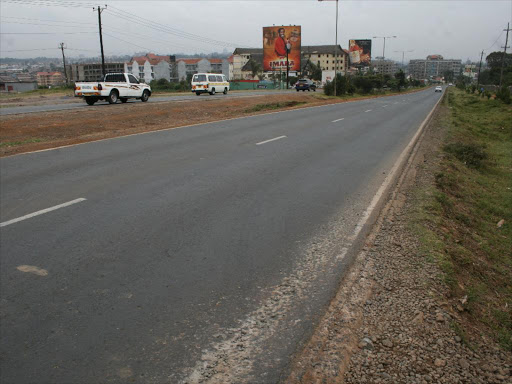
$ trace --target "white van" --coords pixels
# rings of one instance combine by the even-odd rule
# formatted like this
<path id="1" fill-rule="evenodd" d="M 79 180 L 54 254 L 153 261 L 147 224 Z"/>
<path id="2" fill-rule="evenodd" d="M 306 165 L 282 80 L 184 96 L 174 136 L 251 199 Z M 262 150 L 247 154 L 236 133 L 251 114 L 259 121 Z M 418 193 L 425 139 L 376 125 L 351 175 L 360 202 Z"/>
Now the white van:
<path id="1" fill-rule="evenodd" d="M 224 75 L 220 74 L 202 73 L 198 73 L 193 76 L 191 84 L 192 92 L 198 96 L 202 93 L 208 93 L 213 96 L 215 93 L 220 92 L 227 94 L 230 88 L 229 83 Z"/>

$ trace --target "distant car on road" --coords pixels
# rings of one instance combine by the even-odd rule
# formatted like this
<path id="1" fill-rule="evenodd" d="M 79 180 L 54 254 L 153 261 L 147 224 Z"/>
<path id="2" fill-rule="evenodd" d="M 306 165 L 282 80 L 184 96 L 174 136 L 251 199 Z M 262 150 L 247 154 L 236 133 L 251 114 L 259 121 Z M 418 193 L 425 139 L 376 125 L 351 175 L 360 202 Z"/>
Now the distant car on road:
<path id="1" fill-rule="evenodd" d="M 88 105 L 92 105 L 100 100 L 106 100 L 111 104 L 115 104 L 119 100 L 124 103 L 130 98 L 139 99 L 145 103 L 151 95 L 151 87 L 144 83 L 140 83 L 132 74 L 126 73 L 110 73 L 105 75 L 103 82 L 80 82 L 75 84 L 75 97 L 83 97 Z"/>
<path id="2" fill-rule="evenodd" d="M 442 92 L 443 90 L 441 86 L 436 86 L 435 91 L 436 92 Z"/>
<path id="3" fill-rule="evenodd" d="M 453 84 L 451 83 L 449 83 L 448 86 L 453 86 Z"/>
<path id="4" fill-rule="evenodd" d="M 295 87 L 298 93 L 300 90 L 305 91 L 307 90 L 310 91 L 312 90 L 316 92 L 317 87 L 315 83 L 309 79 L 299 79 L 296 84 Z"/>

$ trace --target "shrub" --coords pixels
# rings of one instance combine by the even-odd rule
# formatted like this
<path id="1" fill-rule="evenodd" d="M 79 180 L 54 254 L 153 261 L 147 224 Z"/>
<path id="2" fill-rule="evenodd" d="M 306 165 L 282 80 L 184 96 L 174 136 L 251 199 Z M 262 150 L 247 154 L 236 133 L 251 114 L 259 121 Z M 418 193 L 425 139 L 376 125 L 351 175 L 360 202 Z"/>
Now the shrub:
<path id="1" fill-rule="evenodd" d="M 469 167 L 479 169 L 482 165 L 482 163 L 488 156 L 483 146 L 476 144 L 464 144 L 460 142 L 451 143 L 444 146 L 444 150 L 448 153 L 454 155 L 457 159 L 465 164 Z"/>
<path id="2" fill-rule="evenodd" d="M 506 104 L 511 104 L 512 101 L 511 96 L 510 90 L 507 87 L 503 86 L 496 94 L 496 98 L 500 99 L 500 100 Z"/>

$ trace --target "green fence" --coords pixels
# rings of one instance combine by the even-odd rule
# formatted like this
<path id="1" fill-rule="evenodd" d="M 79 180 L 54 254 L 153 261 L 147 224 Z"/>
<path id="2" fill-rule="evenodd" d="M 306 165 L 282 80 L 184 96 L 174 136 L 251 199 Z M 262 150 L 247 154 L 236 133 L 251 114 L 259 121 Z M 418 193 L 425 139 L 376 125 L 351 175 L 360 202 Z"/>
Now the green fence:
<path id="1" fill-rule="evenodd" d="M 247 90 L 270 89 L 281 89 L 286 87 L 285 86 L 284 82 L 280 88 L 279 82 L 274 83 L 270 81 L 249 82 L 243 81 L 230 81 L 230 90 Z"/>

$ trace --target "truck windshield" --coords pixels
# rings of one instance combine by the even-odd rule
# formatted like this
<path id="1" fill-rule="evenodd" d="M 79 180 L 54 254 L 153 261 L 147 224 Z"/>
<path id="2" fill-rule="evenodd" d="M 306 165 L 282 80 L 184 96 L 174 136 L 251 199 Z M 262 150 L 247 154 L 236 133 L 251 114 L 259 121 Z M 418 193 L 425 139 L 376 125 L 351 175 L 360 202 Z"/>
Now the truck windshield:
<path id="1" fill-rule="evenodd" d="M 194 82 L 205 82 L 206 80 L 206 75 L 195 75 L 193 79 Z"/>

